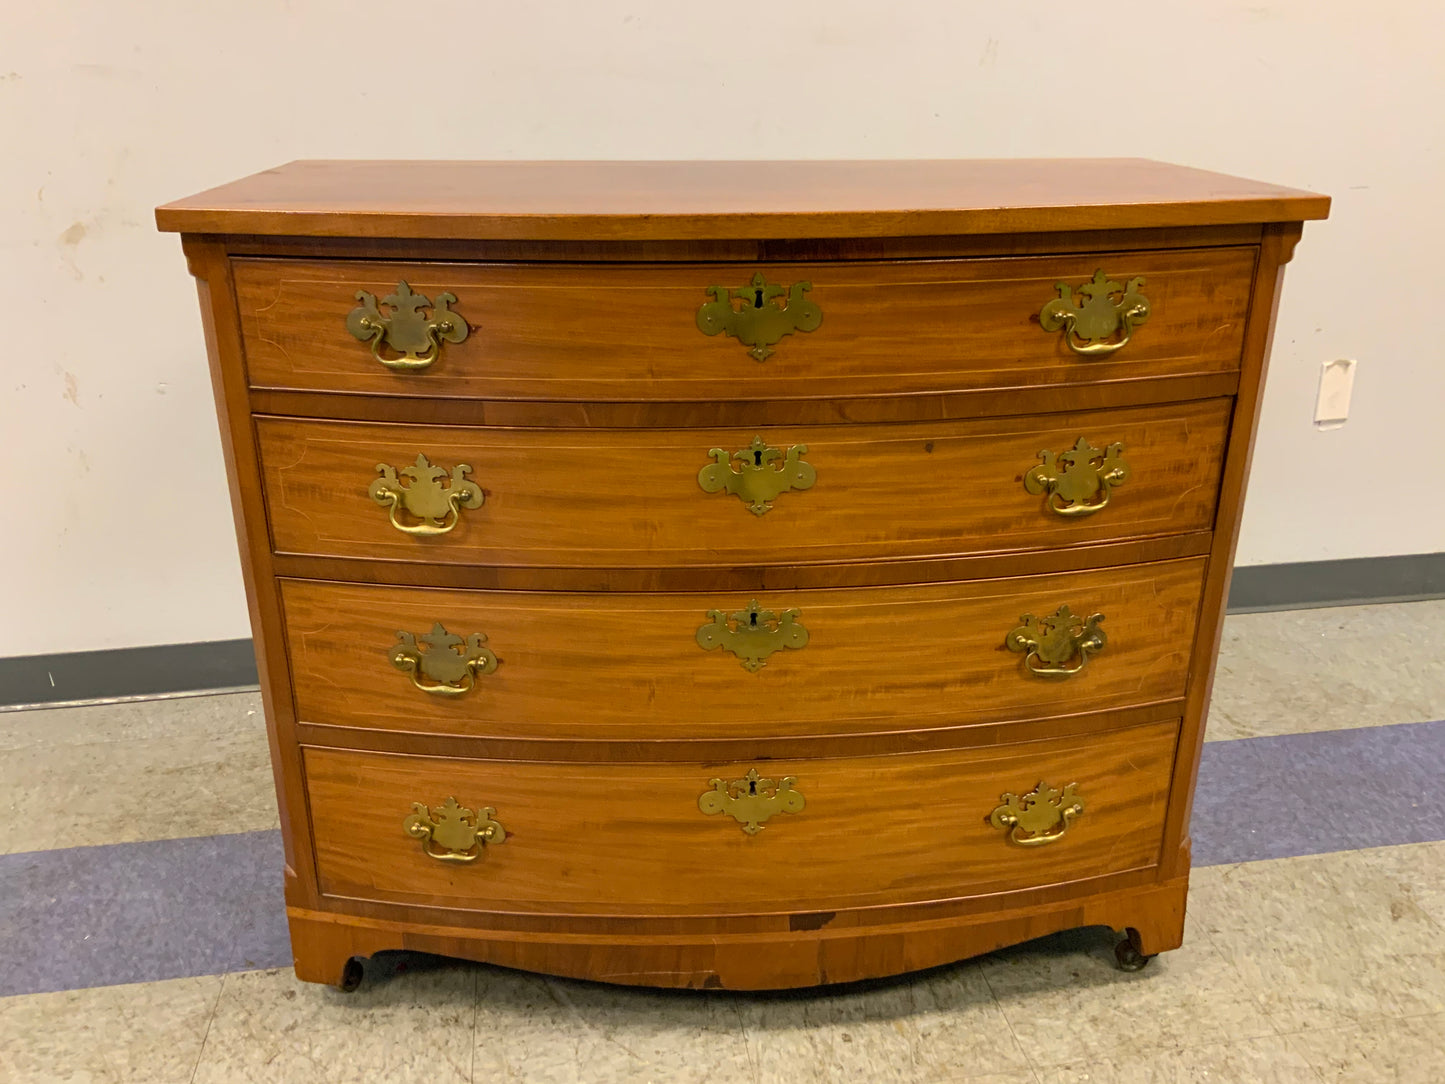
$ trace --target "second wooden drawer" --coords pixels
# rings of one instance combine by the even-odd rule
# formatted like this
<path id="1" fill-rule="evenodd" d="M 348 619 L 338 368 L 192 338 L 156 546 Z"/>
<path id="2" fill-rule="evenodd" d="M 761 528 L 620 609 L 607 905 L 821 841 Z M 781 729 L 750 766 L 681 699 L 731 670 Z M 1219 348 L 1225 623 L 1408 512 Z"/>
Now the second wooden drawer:
<path id="1" fill-rule="evenodd" d="M 553 431 L 347 423 L 264 417 L 257 419 L 273 543 L 278 552 L 430 562 L 527 566 L 635 567 L 761 564 L 1010 551 L 1211 529 L 1230 406 L 1223 399 L 1086 413 L 889 425 L 707 430 Z"/>

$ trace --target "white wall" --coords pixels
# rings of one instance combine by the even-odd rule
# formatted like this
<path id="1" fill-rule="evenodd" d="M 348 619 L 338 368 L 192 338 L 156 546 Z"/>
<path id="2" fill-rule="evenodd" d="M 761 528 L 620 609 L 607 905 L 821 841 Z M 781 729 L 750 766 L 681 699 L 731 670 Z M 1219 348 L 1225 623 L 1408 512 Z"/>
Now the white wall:
<path id="1" fill-rule="evenodd" d="M 1424 2 L 1072 3 L 679 0 L 542 2 L 108 2 L 8 0 L 0 28 L 0 359 L 0 443 L 8 486 L 0 553 L 7 579 L 0 616 L 0 656 L 244 636 L 248 630 L 194 294 L 175 237 L 153 232 L 153 205 L 297 157 L 593 158 L 1147 156 L 1318 190 L 1335 196 L 1333 220 L 1309 227 L 1288 274 L 1240 552 L 1244 564 L 1445 550 L 1445 500 L 1440 491 L 1445 362 L 1435 270 L 1445 249 L 1445 8 Z M 1343 355 L 1360 359 L 1353 418 L 1343 430 L 1318 434 L 1310 424 L 1319 362 Z"/>

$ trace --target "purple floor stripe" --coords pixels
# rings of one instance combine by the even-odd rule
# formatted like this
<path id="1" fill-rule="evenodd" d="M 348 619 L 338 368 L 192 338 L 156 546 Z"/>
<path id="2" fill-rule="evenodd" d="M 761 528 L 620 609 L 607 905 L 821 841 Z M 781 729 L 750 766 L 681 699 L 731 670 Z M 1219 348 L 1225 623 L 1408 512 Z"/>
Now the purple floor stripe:
<path id="1" fill-rule="evenodd" d="M 282 851 L 278 831 L 236 834 L 0 855 L 0 996 L 163 979 L 287 965 L 291 960 L 282 899 Z M 1445 839 L 1445 797 L 1438 783 L 1445 775 L 1445 721 L 1211 743 L 1204 748 L 1192 827 L 1195 866 L 1202 866 Z"/>
<path id="2" fill-rule="evenodd" d="M 283 856 L 279 831 L 245 833 L 0 855 L 0 996 L 154 980 L 291 964 L 282 893 Z"/>
<path id="3" fill-rule="evenodd" d="M 1191 828 L 1194 866 L 1203 866 L 1445 839 L 1445 795 L 1440 784 L 1445 775 L 1445 720 L 1338 731 L 1217 742 L 1204 745 Z"/>

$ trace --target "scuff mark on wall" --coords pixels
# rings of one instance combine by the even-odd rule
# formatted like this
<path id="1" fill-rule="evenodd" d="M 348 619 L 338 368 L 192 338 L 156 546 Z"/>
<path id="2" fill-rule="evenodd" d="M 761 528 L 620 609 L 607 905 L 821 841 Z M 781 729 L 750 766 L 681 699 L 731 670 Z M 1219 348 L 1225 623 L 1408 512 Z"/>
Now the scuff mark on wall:
<path id="1" fill-rule="evenodd" d="M 78 245 L 86 237 L 88 230 L 85 224 L 80 221 L 76 221 L 58 236 L 60 257 L 78 281 L 85 277 L 76 259 Z"/>
<path id="2" fill-rule="evenodd" d="M 78 382 L 76 376 L 67 370 L 64 375 L 65 390 L 62 397 L 69 401 L 75 406 L 79 407 L 78 398 Z"/>

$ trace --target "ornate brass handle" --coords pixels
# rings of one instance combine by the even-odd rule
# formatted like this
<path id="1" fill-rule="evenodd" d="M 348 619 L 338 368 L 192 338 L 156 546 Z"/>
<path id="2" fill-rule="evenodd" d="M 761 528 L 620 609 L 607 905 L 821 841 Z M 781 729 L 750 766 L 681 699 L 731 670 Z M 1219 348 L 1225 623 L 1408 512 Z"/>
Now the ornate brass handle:
<path id="1" fill-rule="evenodd" d="M 1008 792 L 1001 795 L 1002 803 L 991 812 L 989 822 L 994 828 L 1011 829 L 1008 838 L 1020 846 L 1041 846 L 1061 839 L 1071 824 L 1084 810 L 1083 800 L 1075 793 L 1076 783 L 1068 783 L 1061 792 L 1041 781 L 1034 790 L 1021 796 Z"/>
<path id="2" fill-rule="evenodd" d="M 1047 676 L 1068 676 L 1083 669 L 1091 655 L 1103 649 L 1107 641 L 1104 631 L 1098 627 L 1104 616 L 1101 612 L 1085 618 L 1075 615 L 1066 603 L 1054 615 L 1041 618 L 1026 613 L 1020 620 L 1021 624 L 1009 632 L 1005 644 L 1011 651 L 1026 652 L 1024 663 L 1032 673 Z"/>
<path id="3" fill-rule="evenodd" d="M 748 354 L 761 363 L 772 353 L 771 347 L 793 331 L 811 332 L 821 325 L 822 308 L 802 295 L 812 287 L 811 282 L 799 281 L 786 288 L 767 281 L 760 271 L 751 279 L 749 285 L 741 289 L 713 286 L 706 288 L 714 299 L 700 306 L 696 316 L 697 327 L 706 335 L 728 334 L 751 348 Z M 775 300 L 786 294 L 785 305 L 777 305 Z M 734 308 L 734 300 L 742 302 L 740 308 Z"/>
<path id="4" fill-rule="evenodd" d="M 1141 277 L 1130 279 L 1126 285 L 1109 280 L 1101 267 L 1091 281 L 1078 288 L 1084 300 L 1075 303 L 1072 287 L 1062 282 L 1055 284 L 1060 296 L 1044 305 L 1040 313 L 1040 324 L 1046 332 L 1064 331 L 1065 343 L 1077 354 L 1090 360 L 1114 353 L 1129 342 L 1133 329 L 1147 321 L 1150 311 L 1149 301 L 1139 292 L 1145 280 Z M 1121 332 L 1120 337 L 1112 341 L 1105 341 Z M 1116 294 L 1121 295 L 1117 301 L 1112 298 Z"/>
<path id="5" fill-rule="evenodd" d="M 1031 494 L 1048 494 L 1047 505 L 1053 512 L 1066 517 L 1086 516 L 1101 510 L 1109 504 L 1112 487 L 1122 484 L 1130 477 L 1129 467 L 1122 459 L 1123 443 L 1111 443 L 1104 452 L 1094 447 L 1081 435 L 1073 448 L 1056 456 L 1051 450 L 1043 450 L 1038 453 L 1042 463 L 1029 470 L 1024 477 L 1024 488 Z"/>
<path id="6" fill-rule="evenodd" d="M 423 852 L 435 860 L 453 863 L 469 863 L 479 859 L 486 844 L 502 844 L 507 835 L 502 825 L 494 819 L 495 808 L 485 806 L 478 811 L 461 806 L 454 797 L 448 797 L 443 804 L 434 810 L 420 802 L 413 803 L 411 812 L 402 823 L 407 835 L 422 841 Z"/>
<path id="7" fill-rule="evenodd" d="M 383 314 L 374 295 L 362 289 L 354 297 L 362 303 L 347 315 L 346 326 L 356 339 L 371 344 L 372 355 L 379 363 L 395 371 L 418 371 L 428 367 L 436 360 L 443 342 L 459 343 L 465 340 L 469 332 L 467 321 L 448 307 L 458 301 L 451 292 L 438 293 L 435 304 L 424 295 L 413 292 L 406 281 L 399 281 L 395 292 L 381 299 L 381 304 L 389 307 L 390 313 Z M 402 356 L 386 358 L 381 352 L 384 343 Z M 433 312 L 429 318 L 421 309 L 432 306 Z"/>
<path id="8" fill-rule="evenodd" d="M 440 482 L 449 475 L 445 468 L 432 465 L 424 454 L 418 454 L 413 465 L 398 469 L 386 464 L 377 464 L 375 469 L 380 476 L 369 486 L 369 495 L 377 503 L 390 509 L 390 524 L 403 533 L 424 536 L 446 534 L 456 526 L 461 508 L 473 509 L 481 507 L 484 501 L 483 492 L 477 484 L 465 477 L 473 468 L 468 464 L 459 464 L 450 471 L 450 485 L 444 487 Z M 415 522 L 403 523 L 397 516 L 403 510 Z M 409 480 L 403 485 L 398 476 Z"/>
<path id="9" fill-rule="evenodd" d="M 704 792 L 698 799 L 698 807 L 705 814 L 726 813 L 741 824 L 745 833 L 755 835 L 762 830 L 762 823 L 778 812 L 793 813 L 801 811 L 805 805 L 804 796 L 795 789 L 796 777 L 785 777 L 779 780 L 762 777 L 754 767 L 742 779 L 726 780 L 714 778 L 709 781 L 710 790 Z"/>
<path id="10" fill-rule="evenodd" d="M 440 622 L 436 622 L 430 632 L 419 636 L 407 631 L 397 631 L 398 644 L 392 650 L 391 661 L 397 669 L 407 672 L 415 688 L 429 694 L 450 697 L 461 696 L 471 690 L 478 676 L 495 672 L 499 662 L 494 653 L 485 646 L 487 637 L 475 632 L 465 639 L 448 632 Z M 429 679 L 432 683 L 422 683 L 418 674 Z"/>
<path id="11" fill-rule="evenodd" d="M 708 453 L 717 461 L 702 468 L 698 474 L 698 482 L 703 490 L 710 493 L 724 491 L 739 497 L 755 515 L 763 515 L 772 508 L 772 501 L 788 490 L 807 490 L 817 481 L 814 468 L 800 459 L 808 450 L 806 445 L 793 445 L 784 453 L 781 449 L 766 444 L 760 436 L 755 436 L 749 447 L 730 454 L 721 448 L 714 448 Z"/>
<path id="12" fill-rule="evenodd" d="M 748 672 L 756 672 L 764 666 L 766 658 L 774 652 L 783 648 L 800 649 L 809 641 L 809 633 L 798 621 L 800 610 L 788 609 L 780 613 L 762 609 L 755 598 L 746 609 L 729 614 L 721 610 L 708 611 L 709 622 L 698 628 L 696 635 L 697 643 L 706 650 L 721 648 L 734 654 Z"/>

